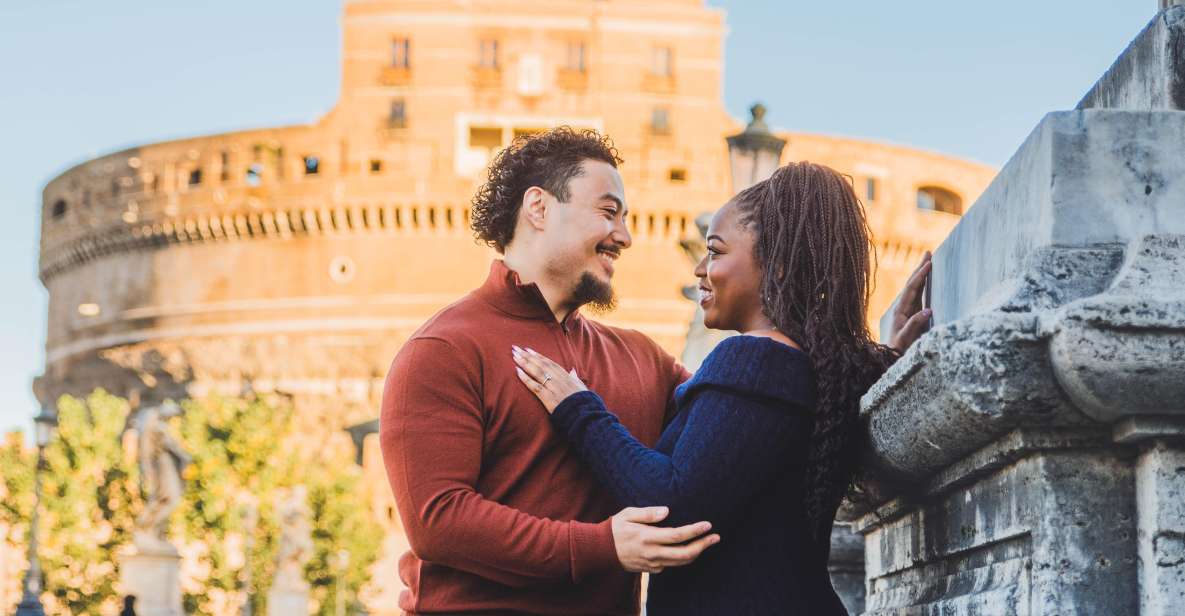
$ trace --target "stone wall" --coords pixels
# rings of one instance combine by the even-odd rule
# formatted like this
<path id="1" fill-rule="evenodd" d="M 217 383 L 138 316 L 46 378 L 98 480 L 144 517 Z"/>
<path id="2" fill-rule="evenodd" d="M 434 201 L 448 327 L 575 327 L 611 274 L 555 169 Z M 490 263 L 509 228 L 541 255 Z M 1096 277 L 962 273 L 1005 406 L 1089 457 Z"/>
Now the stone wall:
<path id="1" fill-rule="evenodd" d="M 1176 6 L 1158 15 L 1076 110 L 1048 114 L 934 255 L 932 291 L 936 325 L 865 396 L 862 409 L 870 428 L 872 464 L 910 487 L 886 502 L 877 514 L 865 514 L 854 526 L 865 537 L 866 614 L 1170 615 L 1185 611 L 1185 310 L 1185 115 L 1173 93 L 1185 80 L 1185 66 L 1164 51 L 1180 50 L 1185 8 Z"/>

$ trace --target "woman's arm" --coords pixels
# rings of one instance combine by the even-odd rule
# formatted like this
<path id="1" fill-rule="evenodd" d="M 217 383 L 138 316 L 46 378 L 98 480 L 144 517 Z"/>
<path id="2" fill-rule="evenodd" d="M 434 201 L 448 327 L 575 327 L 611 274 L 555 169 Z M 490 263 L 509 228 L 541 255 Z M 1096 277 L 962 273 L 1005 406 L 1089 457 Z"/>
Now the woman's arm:
<path id="1" fill-rule="evenodd" d="M 671 513 L 664 523 L 677 525 L 706 519 L 717 530 L 724 530 L 757 491 L 775 474 L 787 472 L 789 452 L 808 446 L 810 421 L 805 411 L 747 397 L 722 388 L 710 387 L 697 390 L 684 412 L 689 414 L 671 456 L 649 449 L 632 437 L 594 392 L 581 392 L 571 395 L 556 407 L 552 421 L 567 437 L 600 480 L 624 506 L 667 505 Z"/>

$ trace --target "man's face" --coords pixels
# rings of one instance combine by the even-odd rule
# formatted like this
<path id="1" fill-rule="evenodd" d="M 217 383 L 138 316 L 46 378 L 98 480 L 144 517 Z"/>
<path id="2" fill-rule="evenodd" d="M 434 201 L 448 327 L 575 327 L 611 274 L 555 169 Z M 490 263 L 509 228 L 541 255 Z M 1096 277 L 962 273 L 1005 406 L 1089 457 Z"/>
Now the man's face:
<path id="1" fill-rule="evenodd" d="M 594 308 L 609 309 L 613 304 L 612 278 L 616 260 L 624 249 L 631 245 L 632 239 L 625 222 L 628 211 L 625 203 L 624 186 L 620 175 L 614 167 L 601 161 L 586 160 L 582 164 L 582 173 L 568 183 L 569 200 L 566 204 L 554 200 L 547 209 L 542 239 L 549 276 L 572 289 L 572 303 L 576 305 L 591 304 Z"/>

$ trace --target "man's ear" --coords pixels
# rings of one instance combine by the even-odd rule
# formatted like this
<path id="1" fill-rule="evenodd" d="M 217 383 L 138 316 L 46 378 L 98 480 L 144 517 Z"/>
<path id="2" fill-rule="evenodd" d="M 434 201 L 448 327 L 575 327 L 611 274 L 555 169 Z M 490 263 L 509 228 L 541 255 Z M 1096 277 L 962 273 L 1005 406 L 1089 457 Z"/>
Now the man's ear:
<path id="1" fill-rule="evenodd" d="M 533 186 L 525 191 L 521 207 L 525 221 L 532 227 L 537 230 L 543 230 L 548 202 L 548 193 L 540 187 Z"/>

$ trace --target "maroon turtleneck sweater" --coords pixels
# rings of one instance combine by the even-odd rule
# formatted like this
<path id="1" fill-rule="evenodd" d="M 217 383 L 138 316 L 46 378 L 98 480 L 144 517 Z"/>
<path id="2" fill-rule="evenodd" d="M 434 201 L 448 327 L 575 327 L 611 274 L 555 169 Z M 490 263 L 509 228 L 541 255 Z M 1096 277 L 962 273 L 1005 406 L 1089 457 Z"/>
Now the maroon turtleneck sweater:
<path id="1" fill-rule="evenodd" d="M 532 348 L 578 373 L 591 390 L 598 392 L 634 436 L 650 447 L 658 438 L 676 386 L 690 376 L 676 360 L 639 332 L 610 327 L 582 318 L 576 311 L 558 323 L 536 285 L 525 284 L 500 260 L 493 263 L 486 284 L 431 318 L 399 351 L 387 377 L 382 405 L 380 439 L 387 473 L 412 550 L 400 560 L 400 575 L 408 589 L 400 597 L 400 608 L 410 613 L 638 614 L 638 576 L 624 571 L 618 562 L 609 519 L 619 508 L 550 423 L 545 409 L 515 375 L 510 345 Z"/>

